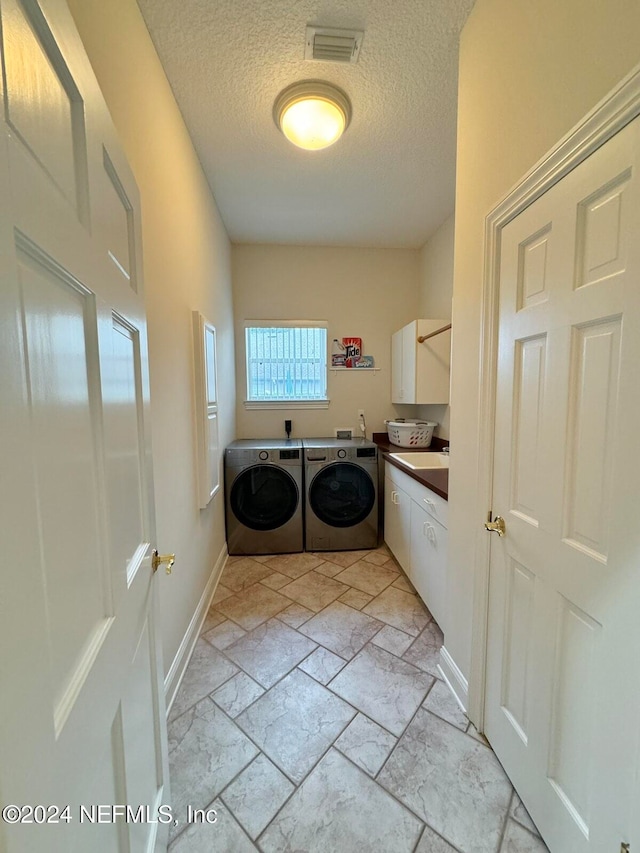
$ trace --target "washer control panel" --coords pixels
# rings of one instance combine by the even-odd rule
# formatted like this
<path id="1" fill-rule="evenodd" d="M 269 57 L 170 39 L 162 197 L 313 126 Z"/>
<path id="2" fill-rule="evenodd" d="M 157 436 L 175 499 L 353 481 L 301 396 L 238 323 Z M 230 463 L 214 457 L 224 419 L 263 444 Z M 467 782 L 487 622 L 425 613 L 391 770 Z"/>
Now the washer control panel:
<path id="1" fill-rule="evenodd" d="M 225 449 L 225 464 L 227 468 L 238 468 L 258 464 L 268 464 L 283 467 L 300 467 L 302 463 L 302 447 L 300 441 L 283 442 L 270 448 L 265 440 L 256 440 L 257 446 L 252 446 L 252 440 L 238 440 Z"/>

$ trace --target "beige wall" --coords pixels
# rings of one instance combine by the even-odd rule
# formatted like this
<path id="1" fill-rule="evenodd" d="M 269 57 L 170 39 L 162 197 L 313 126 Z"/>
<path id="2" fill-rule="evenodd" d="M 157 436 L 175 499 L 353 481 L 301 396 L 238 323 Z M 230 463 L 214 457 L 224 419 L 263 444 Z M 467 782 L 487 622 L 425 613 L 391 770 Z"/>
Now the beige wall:
<path id="1" fill-rule="evenodd" d="M 449 588 L 446 647 L 466 677 L 470 671 L 474 553 L 474 544 L 488 507 L 478 505 L 476 477 L 478 465 L 477 429 L 479 352 L 484 218 L 509 189 L 640 60 L 640 3 L 627 1 L 539 0 L 535 3 L 522 3 L 511 0 L 478 0 L 462 33 L 460 50 L 453 332 L 453 347 L 450 500 Z"/>
<path id="2" fill-rule="evenodd" d="M 238 380 L 237 413 L 238 437 L 284 437 L 283 419 L 293 419 L 293 437 L 333 436 L 335 427 L 358 427 L 357 409 L 365 409 L 368 438 L 375 431 L 384 431 L 384 420 L 394 415 L 390 402 L 390 334 L 417 317 L 418 306 L 419 252 L 415 250 L 325 248 L 289 246 L 239 245 L 232 248 L 234 307 L 236 327 L 236 367 Z M 379 372 L 344 371 L 335 374 L 329 371 L 328 394 L 331 401 L 329 409 L 246 411 L 243 403 L 246 397 L 243 321 L 259 319 L 327 320 L 329 337 L 359 336 L 363 339 L 363 353 L 373 355 Z"/>
<path id="3" fill-rule="evenodd" d="M 451 317 L 453 289 L 454 233 L 455 217 L 452 215 L 441 224 L 420 251 L 419 317 L 424 318 Z"/>
<path id="4" fill-rule="evenodd" d="M 194 409 L 191 309 L 198 309 L 217 325 L 218 337 L 220 436 L 222 446 L 234 437 L 235 402 L 232 309 L 230 274 L 230 245 L 214 201 L 135 0 L 70 0 L 69 4 L 140 189 L 149 337 L 152 427 L 158 546 L 160 552 L 175 551 L 177 559 L 172 577 L 159 573 L 162 630 L 165 672 L 170 667 L 224 543 L 223 495 L 219 493 L 205 511 L 198 510 L 195 477 Z"/>
<path id="5" fill-rule="evenodd" d="M 420 251 L 419 316 L 423 318 L 450 318 L 452 310 L 454 245 L 454 215 L 450 215 L 430 238 Z M 446 405 L 436 406 L 417 406 L 412 416 L 434 421 L 439 424 L 434 434 L 447 440 L 450 435 L 450 406 Z"/>

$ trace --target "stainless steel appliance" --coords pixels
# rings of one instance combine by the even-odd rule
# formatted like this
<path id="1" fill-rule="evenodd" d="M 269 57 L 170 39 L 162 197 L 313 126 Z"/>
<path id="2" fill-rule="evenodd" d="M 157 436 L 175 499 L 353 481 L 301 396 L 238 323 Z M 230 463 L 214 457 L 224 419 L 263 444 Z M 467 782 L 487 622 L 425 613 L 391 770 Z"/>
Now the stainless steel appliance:
<path id="1" fill-rule="evenodd" d="M 303 440 L 305 467 L 305 542 L 307 551 L 367 549 L 376 547 L 378 538 L 378 469 L 377 446 L 372 442 L 362 439 L 348 440 L 322 438 Z"/>
<path id="2" fill-rule="evenodd" d="M 253 439 L 235 441 L 225 449 L 226 532 L 229 553 L 233 555 L 299 552 L 303 550 L 303 471 L 302 444 L 300 440 Z"/>

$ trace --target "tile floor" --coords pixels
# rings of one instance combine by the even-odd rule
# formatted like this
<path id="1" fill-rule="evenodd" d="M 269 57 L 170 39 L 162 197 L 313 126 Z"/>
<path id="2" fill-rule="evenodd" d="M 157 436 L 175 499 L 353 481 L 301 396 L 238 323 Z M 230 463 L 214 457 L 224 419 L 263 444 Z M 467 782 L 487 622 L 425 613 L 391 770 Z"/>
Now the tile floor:
<path id="1" fill-rule="evenodd" d="M 372 551 L 229 558 L 169 718 L 169 745 L 174 812 L 181 822 L 173 831 L 170 853 L 240 853 L 244 851 L 330 853 L 544 853 L 547 849 L 490 748 L 463 714 L 436 669 L 443 635 L 385 546 Z M 185 823 L 186 807 L 216 809 L 216 823 Z"/>

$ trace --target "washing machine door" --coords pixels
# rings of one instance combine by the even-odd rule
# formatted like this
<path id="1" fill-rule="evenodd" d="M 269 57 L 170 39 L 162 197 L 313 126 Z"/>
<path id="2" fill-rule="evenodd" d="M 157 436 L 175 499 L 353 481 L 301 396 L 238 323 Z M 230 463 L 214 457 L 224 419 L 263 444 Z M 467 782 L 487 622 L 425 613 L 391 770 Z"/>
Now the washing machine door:
<path id="1" fill-rule="evenodd" d="M 274 530 L 288 522 L 293 516 L 298 506 L 299 498 L 298 487 L 291 475 L 284 470 L 270 465 L 256 465 L 241 472 L 233 483 L 230 495 L 230 504 L 235 517 L 248 528 L 259 531 Z"/>
<path id="2" fill-rule="evenodd" d="M 359 466 L 350 463 L 340 462 L 328 465 L 315 475 L 309 487 L 309 503 L 313 511 L 320 520 L 329 526 L 346 528 L 354 526 L 365 520 L 375 505 L 375 488 L 371 476 Z"/>

